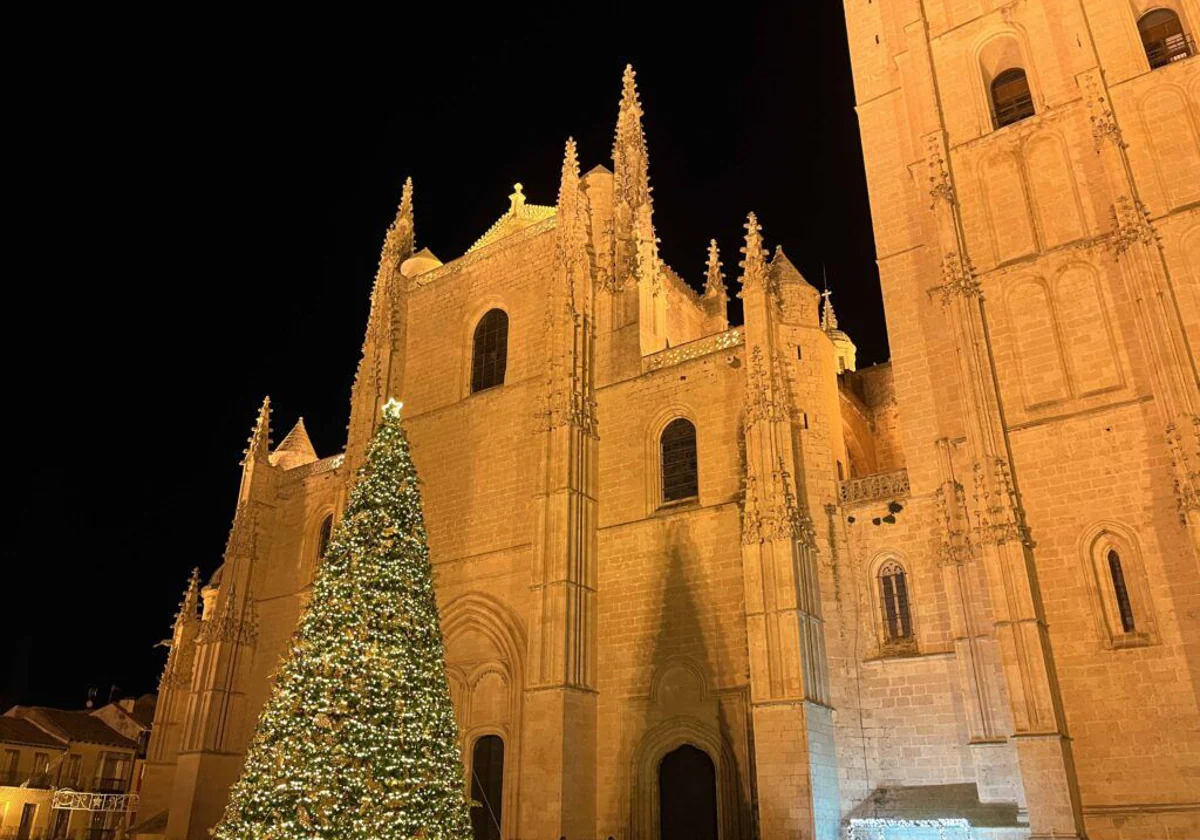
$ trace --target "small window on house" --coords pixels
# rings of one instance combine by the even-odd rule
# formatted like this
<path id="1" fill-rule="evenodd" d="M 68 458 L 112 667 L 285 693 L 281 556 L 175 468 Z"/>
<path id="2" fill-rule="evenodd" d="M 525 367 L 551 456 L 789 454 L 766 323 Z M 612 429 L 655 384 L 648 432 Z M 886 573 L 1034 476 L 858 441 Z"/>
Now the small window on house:
<path id="1" fill-rule="evenodd" d="M 1180 19 L 1173 10 L 1159 8 L 1146 13 L 1138 21 L 1138 27 L 1151 69 L 1162 67 L 1172 62 L 1184 59 L 1192 55 L 1192 49 L 1189 39 L 1184 33 Z"/>
<path id="2" fill-rule="evenodd" d="M 1107 560 L 1122 628 L 1125 633 L 1133 633 L 1136 629 L 1131 602 L 1119 554 L 1114 550 L 1109 550 L 1107 554 Z"/>
<path id="3" fill-rule="evenodd" d="M 878 577 L 879 594 L 884 630 L 885 644 L 901 645 L 913 642 L 913 637 L 907 579 L 903 567 L 895 561 L 889 561 L 879 568 Z"/>
<path id="4" fill-rule="evenodd" d="M 322 520 L 318 537 L 316 558 L 318 561 L 324 558 L 328 550 L 332 532 L 333 522 L 333 515 L 329 514 Z"/>
<path id="5" fill-rule="evenodd" d="M 475 329 L 473 344 L 471 387 L 473 393 L 504 384 L 507 360 L 508 316 L 503 310 L 493 309 L 484 315 Z"/>
<path id="6" fill-rule="evenodd" d="M 661 439 L 662 501 L 666 503 L 694 498 L 698 496 L 698 470 L 696 432 L 695 426 L 687 419 L 679 418 L 670 422 L 662 432 Z"/>
<path id="7" fill-rule="evenodd" d="M 1035 115 L 1032 96 L 1025 71 L 1020 68 L 1013 68 L 1002 72 L 991 82 L 991 91 L 995 128 L 1003 127 Z"/>

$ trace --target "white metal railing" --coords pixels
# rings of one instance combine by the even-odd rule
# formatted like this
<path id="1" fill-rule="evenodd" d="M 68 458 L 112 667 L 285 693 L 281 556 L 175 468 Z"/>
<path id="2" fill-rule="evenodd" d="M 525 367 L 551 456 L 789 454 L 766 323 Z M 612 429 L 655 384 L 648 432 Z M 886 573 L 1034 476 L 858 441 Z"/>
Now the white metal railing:
<path id="1" fill-rule="evenodd" d="M 54 792 L 52 803 L 52 809 L 92 811 L 119 813 L 136 811 L 139 797 L 135 794 L 111 793 L 92 793 L 61 789 Z"/>

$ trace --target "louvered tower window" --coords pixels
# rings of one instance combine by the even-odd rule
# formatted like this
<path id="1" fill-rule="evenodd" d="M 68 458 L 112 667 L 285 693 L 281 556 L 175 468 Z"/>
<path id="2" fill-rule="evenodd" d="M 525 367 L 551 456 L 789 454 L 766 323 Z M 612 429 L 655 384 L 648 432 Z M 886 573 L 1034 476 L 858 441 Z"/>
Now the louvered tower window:
<path id="1" fill-rule="evenodd" d="M 1032 96 L 1025 71 L 1020 68 L 1012 68 L 999 74 L 991 83 L 991 90 L 995 127 L 998 128 L 1012 124 L 1035 115 Z"/>
<path id="2" fill-rule="evenodd" d="M 1159 8 L 1148 12 L 1138 20 L 1138 28 L 1151 69 L 1158 68 L 1191 56 L 1193 51 L 1189 38 L 1185 34 L 1179 17 L 1173 10 Z"/>
<path id="3" fill-rule="evenodd" d="M 879 592 L 886 642 L 892 643 L 912 641 L 913 637 L 908 589 L 906 574 L 902 566 L 894 561 L 889 561 L 880 568 L 878 574 Z"/>
<path id="4" fill-rule="evenodd" d="M 667 503 L 698 497 L 698 469 L 696 435 L 695 426 L 687 419 L 679 418 L 670 422 L 663 431 L 661 437 L 662 501 Z"/>
<path id="5" fill-rule="evenodd" d="M 471 389 L 473 393 L 504 384 L 507 360 L 508 316 L 503 310 L 493 309 L 484 315 L 475 329 L 473 347 Z"/>
<path id="6" fill-rule="evenodd" d="M 1129 594 L 1119 554 L 1114 550 L 1108 550 L 1107 559 L 1122 628 L 1125 633 L 1131 633 L 1135 631 L 1135 622 Z"/>

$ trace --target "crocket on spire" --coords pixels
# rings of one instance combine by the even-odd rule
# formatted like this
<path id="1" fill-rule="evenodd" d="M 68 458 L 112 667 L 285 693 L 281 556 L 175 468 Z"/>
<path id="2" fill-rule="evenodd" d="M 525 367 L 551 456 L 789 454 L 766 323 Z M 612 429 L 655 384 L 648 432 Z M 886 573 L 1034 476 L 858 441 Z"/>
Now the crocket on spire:
<path id="1" fill-rule="evenodd" d="M 248 440 L 248 445 L 244 453 L 243 465 L 251 461 L 260 460 L 266 460 L 270 454 L 271 442 L 270 436 L 271 432 L 270 422 L 271 416 L 270 397 L 266 396 L 259 410 L 254 427 Z"/>
<path id="2" fill-rule="evenodd" d="M 381 267 L 387 265 L 394 269 L 413 254 L 415 246 L 415 224 L 413 204 L 413 183 L 411 177 L 407 177 L 403 186 L 401 200 L 395 217 L 387 232 L 381 255 Z"/>

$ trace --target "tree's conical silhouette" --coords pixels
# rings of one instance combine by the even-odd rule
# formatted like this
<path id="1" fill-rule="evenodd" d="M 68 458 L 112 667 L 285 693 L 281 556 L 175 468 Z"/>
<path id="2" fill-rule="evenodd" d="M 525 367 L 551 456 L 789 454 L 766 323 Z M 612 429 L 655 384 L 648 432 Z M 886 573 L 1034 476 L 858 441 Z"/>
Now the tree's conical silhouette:
<path id="1" fill-rule="evenodd" d="M 216 840 L 469 840 L 471 833 L 456 723 L 445 668 L 443 639 L 435 597 L 417 477 L 400 419 L 399 403 L 389 402 L 351 493 L 341 526 L 337 529 L 314 582 L 312 598 L 283 661 L 224 816 L 214 833 Z"/>

